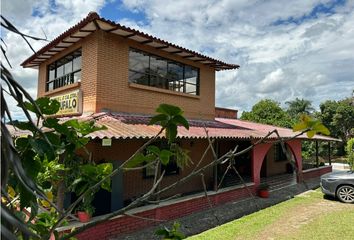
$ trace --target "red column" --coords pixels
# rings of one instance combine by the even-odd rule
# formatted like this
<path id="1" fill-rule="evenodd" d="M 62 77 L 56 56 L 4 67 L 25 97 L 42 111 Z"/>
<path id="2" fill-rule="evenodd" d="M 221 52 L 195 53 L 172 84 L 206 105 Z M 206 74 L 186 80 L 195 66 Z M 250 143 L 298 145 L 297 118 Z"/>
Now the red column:
<path id="1" fill-rule="evenodd" d="M 295 158 L 296 165 L 298 169 L 299 172 L 297 178 L 297 182 L 301 182 L 303 178 L 302 171 L 302 149 L 301 140 L 299 139 L 295 139 L 288 142 L 287 143 L 291 150 Z"/>
<path id="2" fill-rule="evenodd" d="M 252 151 L 252 171 L 253 182 L 255 183 L 255 187 L 257 187 L 260 183 L 260 173 L 263 161 L 266 155 L 270 148 L 271 148 L 272 144 L 259 144 L 255 146 Z"/>

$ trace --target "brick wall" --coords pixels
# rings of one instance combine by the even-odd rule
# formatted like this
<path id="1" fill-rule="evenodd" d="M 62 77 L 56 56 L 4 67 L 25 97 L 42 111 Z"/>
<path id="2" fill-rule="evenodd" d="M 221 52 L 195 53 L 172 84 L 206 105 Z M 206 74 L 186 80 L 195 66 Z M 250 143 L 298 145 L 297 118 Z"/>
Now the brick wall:
<path id="1" fill-rule="evenodd" d="M 92 152 L 92 156 L 95 161 L 99 162 L 114 161 L 118 161 L 122 162 L 126 160 L 141 146 L 146 142 L 143 140 L 127 140 L 123 141 L 115 140 L 112 141 L 112 146 L 108 147 L 102 147 L 101 140 L 94 140 L 86 147 Z M 190 174 L 194 167 L 202 156 L 208 145 L 208 141 L 204 139 L 205 140 L 180 140 L 180 146 L 189 151 L 189 156 L 191 157 L 192 163 L 191 163 L 183 169 L 181 169 L 178 175 L 173 175 L 165 176 L 161 184 L 161 188 L 170 185 L 176 181 Z M 123 179 L 124 197 L 124 201 L 135 198 L 148 191 L 151 187 L 153 182 L 153 178 L 143 178 L 143 170 L 124 172 Z M 179 187 L 167 192 L 163 195 L 161 197 L 171 196 L 180 193 L 186 193 L 202 191 L 203 187 L 200 175 L 198 175 Z M 208 188 L 211 189 L 213 183 L 213 169 L 210 167 L 204 171 L 204 178 Z M 211 162 L 213 158 L 211 151 L 208 152 L 200 166 L 201 167 Z"/>
<path id="2" fill-rule="evenodd" d="M 215 107 L 215 117 L 222 118 L 238 119 L 237 118 L 237 114 L 238 110 L 223 108 Z"/>
<path id="3" fill-rule="evenodd" d="M 185 111 L 185 115 L 190 118 L 205 119 L 213 119 L 215 114 L 214 110 L 215 102 L 215 72 L 214 68 L 179 57 L 148 46 L 142 45 L 114 34 L 101 31 L 96 31 L 89 36 L 48 60 L 40 65 L 39 69 L 38 88 L 38 98 L 45 95 L 53 96 L 77 89 L 79 86 L 83 93 L 83 112 L 99 112 L 103 110 L 109 110 L 115 112 L 126 112 L 150 114 L 154 114 L 157 106 L 162 103 L 166 103 L 176 105 L 180 107 Z M 128 79 L 129 47 L 133 47 L 157 55 L 183 63 L 191 65 L 200 69 L 200 96 L 196 96 L 135 84 L 129 84 Z M 76 49 L 82 47 L 82 79 L 80 84 L 71 85 L 45 93 L 45 84 L 47 77 L 47 66 L 51 63 L 61 58 Z"/>
<path id="4" fill-rule="evenodd" d="M 91 228 L 81 233 L 76 237 L 79 239 L 91 240 L 99 238 L 102 240 L 113 238 L 120 234 L 132 232 L 155 224 L 155 222 L 128 216 L 120 216 Z M 174 203 L 170 205 L 158 207 L 134 214 L 141 217 L 165 220 L 171 220 L 197 212 L 209 208 L 208 200 L 203 196 L 202 196 Z M 231 190 L 218 193 L 219 194 L 210 195 L 210 201 L 212 202 L 213 206 L 240 199 L 249 196 L 245 188 L 240 188 Z M 254 192 L 254 188 L 250 187 L 252 192 Z"/>
<path id="5" fill-rule="evenodd" d="M 331 172 L 332 172 L 332 166 L 324 166 L 322 167 L 316 168 L 305 170 L 302 171 L 304 181 L 305 180 L 307 180 L 313 178 L 319 177 L 324 174 Z"/>

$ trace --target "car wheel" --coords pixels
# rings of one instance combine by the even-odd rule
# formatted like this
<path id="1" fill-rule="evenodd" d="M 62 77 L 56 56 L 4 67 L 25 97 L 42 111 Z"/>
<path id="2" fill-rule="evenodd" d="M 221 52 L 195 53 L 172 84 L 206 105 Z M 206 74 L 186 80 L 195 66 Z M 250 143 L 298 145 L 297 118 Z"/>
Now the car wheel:
<path id="1" fill-rule="evenodd" d="M 339 200 L 345 203 L 354 203 L 354 187 L 346 185 L 338 188 L 337 192 L 337 196 Z"/>

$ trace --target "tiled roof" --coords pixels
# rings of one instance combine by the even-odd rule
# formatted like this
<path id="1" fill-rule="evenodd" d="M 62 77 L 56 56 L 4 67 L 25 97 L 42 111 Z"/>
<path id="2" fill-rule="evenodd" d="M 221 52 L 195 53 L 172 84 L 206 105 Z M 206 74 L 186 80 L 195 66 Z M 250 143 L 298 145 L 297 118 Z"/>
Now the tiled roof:
<path id="1" fill-rule="evenodd" d="M 290 138 L 296 135 L 291 129 L 256 123 L 235 119 L 217 118 L 214 120 L 198 120 L 192 119 L 188 120 L 190 126 L 189 131 L 183 127 L 178 127 L 178 138 L 187 139 L 203 139 L 207 138 L 206 130 L 210 138 L 225 139 L 242 139 L 246 140 L 251 139 L 259 139 L 265 136 L 272 130 L 277 129 L 280 137 L 286 138 Z M 87 116 L 60 118 L 63 121 L 74 118 L 78 119 L 80 121 L 95 121 L 96 124 L 101 126 L 104 125 L 108 129 L 95 132 L 87 136 L 93 139 L 101 139 L 105 138 L 120 139 L 148 139 L 153 137 L 160 131 L 161 127 L 158 125 L 148 125 L 151 116 L 149 115 L 122 113 L 102 113 L 98 113 Z M 340 141 L 337 139 L 320 135 L 316 135 L 311 139 L 315 140 L 334 141 Z M 27 135 L 25 131 L 16 130 L 11 125 L 9 129 L 13 136 L 20 136 Z M 305 134 L 297 137 L 301 139 L 308 139 Z M 268 138 L 274 139 L 278 137 L 274 134 Z"/>
<path id="2" fill-rule="evenodd" d="M 190 129 L 188 130 L 183 127 L 178 127 L 178 138 L 196 139 L 207 137 L 206 130 L 208 133 L 209 137 L 223 139 L 258 139 L 264 137 L 272 130 L 277 129 L 281 138 L 290 138 L 296 135 L 292 130 L 275 126 L 255 123 L 234 119 L 217 118 L 214 120 L 188 120 L 190 124 Z M 97 124 L 106 126 L 109 129 L 95 132 L 88 136 L 94 139 L 97 138 L 129 139 L 152 138 L 157 134 L 161 128 L 159 125 L 148 125 L 151 116 L 147 115 L 140 115 L 124 113 L 102 113 L 83 118 L 86 120 L 95 120 Z M 329 141 L 338 141 L 338 139 L 319 135 L 315 135 L 312 139 L 315 139 Z M 307 135 L 303 135 L 297 138 L 307 139 Z M 269 138 L 276 138 L 278 137 L 274 134 Z"/>
<path id="3" fill-rule="evenodd" d="M 90 12 L 87 17 L 60 35 L 33 55 L 24 61 L 21 65 L 24 67 L 29 67 L 36 68 L 43 62 L 74 44 L 99 29 L 111 33 L 116 34 L 124 38 L 132 40 L 144 45 L 146 45 L 189 60 L 213 67 L 217 70 L 223 70 L 239 68 L 239 65 L 226 63 L 174 44 L 142 32 L 102 18 L 95 12 Z"/>

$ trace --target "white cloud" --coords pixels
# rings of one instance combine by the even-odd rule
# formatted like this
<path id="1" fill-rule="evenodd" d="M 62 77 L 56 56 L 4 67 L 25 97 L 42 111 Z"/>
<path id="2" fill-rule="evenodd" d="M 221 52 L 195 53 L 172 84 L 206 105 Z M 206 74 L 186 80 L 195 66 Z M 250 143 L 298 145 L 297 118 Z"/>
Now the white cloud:
<path id="1" fill-rule="evenodd" d="M 290 1 L 285 4 L 275 0 L 264 1 L 254 0 L 213 0 L 207 1 L 175 0 L 123 0 L 122 8 L 137 12 L 143 12 L 147 20 L 122 19 L 122 23 L 174 43 L 224 61 L 241 65 L 240 70 L 217 72 L 216 106 L 231 107 L 247 111 L 262 98 L 271 98 L 280 102 L 292 100 L 296 97 L 312 100 L 315 107 L 321 102 L 328 99 L 341 99 L 350 95 L 354 87 L 354 40 L 354 1 L 346 1 L 344 6 L 339 5 L 332 9 L 333 13 L 314 13 L 312 9 L 319 4 L 329 7 L 334 1 L 326 0 Z M 89 11 L 98 11 L 105 4 L 104 0 L 72 0 L 56 1 L 56 5 L 50 4 L 50 0 L 26 1 L 4 1 L 1 12 L 19 24 L 21 30 L 37 36 L 43 36 L 43 31 L 52 39 L 87 15 Z M 8 33 L 5 38 L 9 46 L 8 52 L 14 67 L 14 75 L 33 92 L 36 88 L 36 70 L 25 70 L 17 66 L 32 54 L 23 41 Z M 280 20 L 284 20 L 297 19 L 298 23 L 273 24 Z M 46 43 L 33 41 L 34 48 L 38 49 Z"/>
<path id="2" fill-rule="evenodd" d="M 59 1 L 39 0 L 34 1 L 12 0 L 10 1 L 2 1 L 2 14 L 9 20 L 21 31 L 30 35 L 43 38 L 47 36 L 48 40 L 52 40 L 64 31 L 74 25 L 84 17 L 91 11 L 99 11 L 106 1 L 102 0 L 63 0 Z M 23 69 L 20 65 L 23 61 L 33 54 L 33 53 L 23 40 L 17 35 L 13 33 L 5 31 L 4 40 L 7 46 L 7 55 L 13 67 L 11 71 L 16 80 L 22 84 L 30 93 L 32 97 L 36 98 L 37 88 L 37 81 L 38 71 L 33 69 Z M 18 117 L 22 114 L 19 109 L 14 106 L 16 105 L 13 101 L 9 101 L 9 106 L 12 110 L 13 115 Z M 34 49 L 38 50 L 48 43 L 45 41 L 30 41 Z"/>
<path id="3" fill-rule="evenodd" d="M 292 1 L 285 4 L 275 0 L 271 1 L 234 1 L 230 0 L 210 1 L 149 1 L 139 0 L 135 1 L 125 0 L 125 6 L 136 11 L 143 11 L 149 20 L 147 25 L 138 27 L 153 34 L 175 43 L 204 53 L 225 61 L 241 65 L 240 70 L 217 73 L 217 80 L 216 105 L 226 107 L 235 107 L 241 110 L 250 110 L 253 105 L 262 98 L 269 98 L 282 102 L 292 100 L 296 97 L 310 99 L 315 107 L 321 102 L 328 99 L 341 99 L 350 95 L 354 85 L 354 53 L 354 1 L 347 1 L 344 6 L 338 5 L 332 9 L 333 13 L 325 12 L 313 12 L 314 8 L 320 4 L 325 7 L 331 6 L 334 2 L 328 0 Z M 295 19 L 298 23 L 290 22 L 286 24 L 273 24 L 280 20 L 284 20 Z"/>

